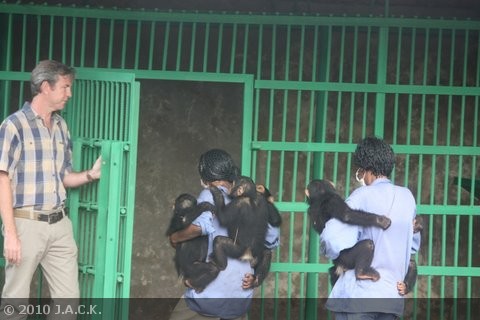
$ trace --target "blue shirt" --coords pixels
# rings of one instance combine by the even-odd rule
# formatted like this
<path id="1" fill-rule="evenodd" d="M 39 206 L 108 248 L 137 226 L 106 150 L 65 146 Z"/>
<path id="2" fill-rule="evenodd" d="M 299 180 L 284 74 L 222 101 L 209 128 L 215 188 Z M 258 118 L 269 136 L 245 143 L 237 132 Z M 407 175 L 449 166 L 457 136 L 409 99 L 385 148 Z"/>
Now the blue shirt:
<path id="1" fill-rule="evenodd" d="M 30 103 L 26 102 L 22 109 L 7 117 L 0 126 L 0 171 L 6 171 L 12 181 L 13 203 L 14 208 L 29 206 L 33 206 L 38 210 L 50 210 L 63 204 L 66 198 L 66 191 L 62 181 L 65 175 L 72 171 L 72 146 L 66 123 L 60 115 L 53 113 L 51 120 L 52 126 L 50 130 L 45 126 L 42 119 L 31 107 Z"/>
<path id="2" fill-rule="evenodd" d="M 396 285 L 398 281 L 403 281 L 407 271 L 411 253 L 413 249 L 418 250 L 413 243 L 413 222 L 416 212 L 416 205 L 415 200 L 410 190 L 404 187 L 394 185 L 386 178 L 375 179 L 371 185 L 357 188 L 346 201 L 349 207 L 387 216 L 392 220 L 391 226 L 386 230 L 376 227 L 362 227 L 352 228 L 348 234 L 344 234 L 346 240 L 342 242 L 341 237 L 335 239 L 341 243 L 336 246 L 342 248 L 350 247 L 351 241 L 357 236 L 358 240 L 371 239 L 376 243 L 372 265 L 380 274 L 380 279 L 376 282 L 369 280 L 356 280 L 354 270 L 349 270 L 340 277 L 333 288 L 325 305 L 330 311 L 351 313 L 364 312 L 378 312 L 402 315 L 404 307 L 404 299 L 398 293 Z M 344 299 L 346 298 L 386 298 L 384 299 Z M 335 230 L 329 230 L 326 234 L 335 234 Z M 338 223 L 330 225 L 338 228 Z"/>
<path id="3" fill-rule="evenodd" d="M 241 261 L 237 259 L 228 258 L 228 263 L 226 269 L 220 272 L 216 279 L 211 282 L 200 294 L 188 287 L 185 294 L 186 304 L 194 311 L 203 315 L 228 319 L 242 316 L 248 311 L 254 291 L 253 289 L 242 289 L 242 279 L 246 273 L 254 273 L 248 261 Z M 199 226 L 202 230 L 202 235 L 209 235 L 209 253 L 211 253 L 213 245 L 213 240 L 217 235 L 228 236 L 226 228 L 220 226 L 218 219 L 210 212 L 203 212 L 192 224 Z M 269 226 L 267 232 L 265 246 L 271 249 L 278 246 L 279 238 L 279 229 Z M 213 204 L 213 198 L 211 193 L 208 189 L 204 189 L 200 194 L 197 200 L 199 202 L 206 201 Z M 227 204 L 230 200 L 226 194 L 226 188 L 220 187 L 224 196 L 225 202 Z"/>

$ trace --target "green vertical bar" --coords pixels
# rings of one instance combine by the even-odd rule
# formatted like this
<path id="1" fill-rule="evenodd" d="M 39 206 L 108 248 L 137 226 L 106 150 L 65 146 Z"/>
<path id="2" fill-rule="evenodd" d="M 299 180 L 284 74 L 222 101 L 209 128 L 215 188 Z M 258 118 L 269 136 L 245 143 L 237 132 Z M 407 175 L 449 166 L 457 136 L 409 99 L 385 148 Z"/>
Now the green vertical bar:
<path id="1" fill-rule="evenodd" d="M 423 75 L 422 84 L 427 85 L 428 64 L 429 52 L 430 34 L 430 30 L 431 29 L 427 28 L 425 34 L 424 56 L 423 63 Z M 419 154 L 419 162 L 418 166 L 419 170 L 419 174 L 417 176 L 417 197 L 416 195 L 417 204 L 420 204 L 422 201 L 422 195 L 421 195 L 423 175 L 423 154 Z M 420 145 L 424 145 L 425 128 L 426 108 L 426 95 L 422 94 L 421 112 L 420 141 Z"/>
<path id="2" fill-rule="evenodd" d="M 94 228 L 91 230 L 96 230 L 95 235 L 95 239 L 91 239 L 95 242 L 95 250 L 91 250 L 94 255 L 90 261 L 95 261 L 95 279 L 92 294 L 92 298 L 103 298 L 105 293 L 103 291 L 106 272 L 105 268 L 106 256 L 106 232 L 108 212 L 108 202 L 107 204 L 109 185 L 108 185 L 110 178 L 110 167 L 111 163 L 110 158 L 110 146 L 109 142 L 102 142 L 101 153 L 102 159 L 106 165 L 102 166 L 102 179 L 99 180 L 98 185 L 98 208 L 95 226 L 89 225 Z"/>
<path id="3" fill-rule="evenodd" d="M 341 29 L 340 48 L 339 62 L 338 69 L 338 82 L 342 83 L 343 82 L 345 81 L 344 76 L 344 69 L 345 49 L 345 32 L 346 27 L 342 25 Z"/>
<path id="4" fill-rule="evenodd" d="M 250 26 L 249 24 L 245 24 L 245 29 L 243 33 L 244 39 L 243 54 L 242 69 L 241 69 L 243 74 L 245 74 L 247 70 L 247 62 L 248 44 L 249 34 Z"/>
<path id="5" fill-rule="evenodd" d="M 371 40 L 372 35 L 371 28 L 369 25 L 367 28 L 367 40 L 366 44 L 365 65 L 365 74 L 364 83 L 369 83 L 370 71 L 370 49 L 372 45 Z M 369 101 L 368 102 L 369 94 L 370 93 L 365 93 L 364 96 L 363 106 L 362 119 L 362 128 L 361 137 L 365 137 L 366 133 L 367 125 L 367 116 Z"/>
<path id="6" fill-rule="evenodd" d="M 204 46 L 203 59 L 203 72 L 206 72 L 208 69 L 208 51 L 209 47 L 210 31 L 210 23 L 208 22 L 206 23 L 205 32 Z"/>
<path id="7" fill-rule="evenodd" d="M 128 34 L 128 20 L 124 20 L 123 23 L 123 27 L 122 44 L 122 48 L 121 53 L 122 51 L 121 58 L 121 68 L 124 69 L 126 68 L 125 63 L 126 65 L 126 58 L 127 50 L 128 42 L 127 44 Z"/>
<path id="8" fill-rule="evenodd" d="M 177 50 L 176 66 L 175 69 L 176 71 L 180 71 L 181 63 L 182 44 L 183 34 L 183 22 L 180 22 L 179 24 L 178 31 Z"/>
<path id="9" fill-rule="evenodd" d="M 332 26 L 320 27 L 318 34 L 320 44 L 316 61 L 319 61 L 318 66 L 318 70 L 313 70 L 319 82 L 330 80 L 331 51 L 332 45 Z M 314 138 L 315 142 L 326 142 L 326 127 L 328 104 L 328 92 L 321 91 L 317 93 L 315 105 L 316 111 L 316 117 L 315 134 Z M 314 320 L 318 318 L 317 312 L 318 310 L 318 287 L 319 273 L 308 273 L 306 281 L 305 318 Z M 309 234 L 308 253 L 308 261 L 314 263 L 318 263 L 319 259 L 319 236 L 313 228 L 310 228 Z M 323 177 L 324 161 L 324 153 L 320 152 L 313 155 L 313 175 L 307 179 L 319 178 Z"/>
<path id="10" fill-rule="evenodd" d="M 99 52 L 100 48 L 99 49 L 100 37 L 100 31 L 101 27 L 100 23 L 100 19 L 96 19 L 95 24 L 95 31 L 94 50 L 94 59 L 93 63 L 94 67 L 98 67 L 99 56 Z"/>
<path id="11" fill-rule="evenodd" d="M 412 30 L 410 52 L 410 69 L 409 76 L 410 74 L 409 84 L 415 84 L 415 77 L 414 79 L 415 72 L 415 62 L 416 40 L 416 30 L 414 27 Z M 408 98 L 408 103 L 406 131 L 406 144 L 408 147 L 411 143 L 412 131 L 412 113 L 413 95 L 409 93 Z M 404 180 L 404 186 L 408 186 L 408 182 L 410 167 L 410 155 L 408 152 L 405 156 L 405 164 L 404 171 L 405 169 Z"/>
<path id="12" fill-rule="evenodd" d="M 140 54 L 140 48 L 142 32 L 142 21 L 138 20 L 140 21 L 137 21 L 136 31 L 135 48 L 134 68 L 136 70 L 138 70 L 139 66 Z"/>
<path id="13" fill-rule="evenodd" d="M 155 39 L 156 23 L 155 21 L 151 21 L 150 31 L 149 48 L 148 68 L 148 70 L 152 70 L 153 68 L 154 51 L 155 43 Z"/>
<path id="14" fill-rule="evenodd" d="M 297 96 L 296 106 L 297 108 L 296 113 L 295 142 L 301 142 L 301 136 L 302 104 L 302 91 L 298 89 Z M 295 150 L 294 155 L 293 175 L 292 180 L 293 182 L 292 186 L 291 200 L 292 202 L 297 200 L 297 191 L 299 187 L 297 182 L 299 181 L 298 174 L 299 171 L 298 166 L 298 160 L 300 153 Z M 304 66 L 304 59 L 303 61 L 305 38 L 305 26 L 302 26 L 300 32 L 300 46 L 298 64 L 298 78 L 300 82 L 303 78 Z M 298 299 L 304 299 L 305 286 L 304 281 L 305 276 L 302 272 L 300 275 L 300 282 Z M 301 258 L 302 263 L 305 263 L 307 241 L 302 241 L 301 249 L 300 249 L 302 260 Z M 306 235 L 306 230 L 308 225 L 308 221 L 304 215 L 302 226 L 303 233 L 301 234 Z M 299 318 L 304 319 L 303 308 L 300 308 L 299 312 L 300 312 Z"/>
<path id="15" fill-rule="evenodd" d="M 349 119 L 348 141 L 349 143 L 353 143 L 353 129 L 355 122 L 354 123 L 355 109 L 355 98 L 356 92 L 351 92 Z M 358 28 L 357 25 L 354 29 L 353 57 L 352 66 L 352 83 L 357 83 L 356 79 L 357 75 L 356 73 L 358 60 L 357 54 L 358 42 Z M 345 184 L 348 188 L 349 184 L 349 175 L 345 175 Z M 351 167 L 348 159 L 347 168 Z"/>
<path id="16" fill-rule="evenodd" d="M 85 65 L 85 54 L 86 44 L 87 30 L 86 32 L 87 24 L 87 18 L 84 17 L 82 20 L 82 28 L 81 45 L 80 52 L 81 50 L 80 57 L 80 67 L 84 67 Z"/>
<path id="17" fill-rule="evenodd" d="M 273 140 L 273 132 L 274 124 L 273 120 L 274 116 L 275 100 L 275 89 L 269 89 L 270 94 L 269 103 L 269 109 L 268 132 L 268 140 L 269 142 Z M 275 75 L 276 53 L 275 51 L 276 47 L 276 42 L 277 28 L 275 24 L 273 27 L 272 33 L 271 46 L 272 50 L 271 54 L 270 73 L 271 80 L 275 80 Z M 278 192 L 279 196 L 279 201 L 282 201 L 283 187 L 279 180 L 279 188 Z M 268 150 L 267 153 L 267 158 L 266 163 L 270 164 L 272 161 L 272 151 Z"/>
<path id="18" fill-rule="evenodd" d="M 50 16 L 50 20 L 49 41 L 49 50 L 48 55 L 49 59 L 52 59 L 53 57 L 53 47 L 54 39 L 53 35 L 54 25 L 54 17 L 52 16 Z"/>
<path id="19" fill-rule="evenodd" d="M 62 20 L 63 23 L 61 24 L 63 25 L 62 30 L 62 50 L 61 61 L 65 62 L 66 64 L 67 50 L 67 27 L 67 17 L 63 17 Z"/>
<path id="20" fill-rule="evenodd" d="M 234 23 L 233 26 L 231 41 L 231 48 L 230 63 L 230 67 L 229 71 L 230 73 L 234 73 L 235 69 L 235 64 L 236 48 L 238 25 L 237 23 Z"/>
<path id="21" fill-rule="evenodd" d="M 345 62 L 346 32 L 346 25 L 341 26 L 340 51 L 339 62 L 338 81 L 341 83 L 346 81 L 345 76 L 344 66 Z M 346 92 L 338 91 L 337 94 L 336 121 L 335 128 L 341 128 L 341 120 L 342 104 L 343 97 L 347 94 Z M 333 170 L 332 174 L 329 178 L 335 183 L 337 183 L 338 168 L 339 158 L 339 152 L 334 152 L 333 166 Z M 340 143 L 340 138 L 341 130 L 335 130 L 335 143 Z"/>
<path id="22" fill-rule="evenodd" d="M 194 67 L 195 47 L 196 45 L 196 37 L 197 23 L 193 23 L 192 28 L 192 34 L 190 44 L 191 42 L 190 56 L 189 71 L 193 73 Z"/>
<path id="23" fill-rule="evenodd" d="M 378 58 L 377 69 L 377 84 L 382 85 L 386 84 L 388 55 L 388 27 L 383 26 L 379 28 Z M 375 115 L 375 126 L 374 133 L 376 136 L 383 137 L 384 131 L 385 107 L 385 93 L 380 92 L 376 94 Z"/>
<path id="24" fill-rule="evenodd" d="M 122 186 L 125 181 L 122 179 L 123 175 L 123 148 L 124 142 L 114 142 L 111 144 L 110 163 L 110 171 L 108 183 L 109 187 L 107 195 L 108 206 L 105 229 L 103 229 L 105 233 L 105 252 L 106 256 L 104 269 L 107 271 L 105 277 L 103 288 L 103 298 L 111 299 L 116 298 L 117 274 L 119 240 L 119 232 L 121 204 L 119 200 L 121 198 Z"/>
<path id="25" fill-rule="evenodd" d="M 114 40 L 115 26 L 114 21 L 112 18 L 110 21 L 109 31 L 108 46 L 107 68 L 112 68 L 112 60 L 113 54 Z"/>
<path id="26" fill-rule="evenodd" d="M 315 118 L 313 115 L 315 114 L 315 105 L 316 101 L 315 99 L 318 94 L 312 90 L 310 94 L 309 117 L 307 138 L 307 142 L 314 142 Z M 319 27 L 315 25 L 313 33 L 313 47 L 312 54 L 314 57 L 318 57 L 318 47 Z M 307 151 L 306 168 L 305 176 L 307 181 L 312 175 L 311 170 L 312 164 L 311 164 L 314 153 Z M 317 77 L 317 59 L 313 59 L 312 66 L 312 81 L 316 81 Z M 305 182 L 308 183 L 308 181 Z"/>
<path id="27" fill-rule="evenodd" d="M 163 53 L 162 70 L 166 70 L 167 68 L 167 61 L 169 44 L 170 26 L 170 22 L 167 22 L 166 25 L 165 29 L 164 44 L 163 49 Z"/>
<path id="28" fill-rule="evenodd" d="M 219 73 L 220 71 L 221 73 L 221 60 L 222 56 L 223 40 L 223 36 L 224 24 L 222 23 L 219 24 L 218 39 L 217 44 L 216 67 L 215 72 Z"/>
<path id="29" fill-rule="evenodd" d="M 72 23 L 71 42 L 71 46 L 70 61 L 70 65 L 75 65 L 75 61 L 76 45 L 76 39 L 77 23 L 77 19 L 78 18 L 74 17 L 72 19 Z"/>
<path id="30" fill-rule="evenodd" d="M 257 68 L 256 66 L 257 73 L 256 78 L 258 79 L 262 79 L 262 64 L 263 44 L 263 25 L 259 25 L 259 29 L 258 34 L 259 32 L 258 39 L 258 47 L 257 64 Z"/>
<path id="31" fill-rule="evenodd" d="M 305 26 L 302 26 L 301 28 L 300 41 L 299 60 L 298 73 L 298 80 L 301 81 L 303 80 L 304 62 L 303 56 L 304 56 L 305 36 Z"/>
<path id="32" fill-rule="evenodd" d="M 260 24 L 258 32 L 257 55 L 257 74 L 256 76 L 259 80 L 261 77 L 262 54 L 263 48 L 263 26 Z M 258 139 L 258 120 L 260 109 L 260 96 L 261 90 L 257 88 L 255 98 L 255 109 L 256 109 L 255 113 L 256 117 L 255 132 L 254 138 L 256 142 Z M 252 149 L 252 156 L 251 160 L 253 165 L 252 168 L 251 173 L 253 177 L 256 177 L 256 172 L 257 150 Z M 269 186 L 270 173 L 267 169 L 265 183 Z M 278 276 L 278 272 L 276 278 L 276 280 Z M 274 287 L 277 288 L 277 286 Z"/>
<path id="33" fill-rule="evenodd" d="M 41 50 L 40 50 L 42 46 L 41 41 L 41 35 L 42 31 L 41 24 L 42 17 L 40 16 L 35 17 L 37 18 L 37 22 L 36 39 L 36 49 L 35 54 L 36 52 L 36 62 L 40 61 L 40 54 Z"/>
<path id="34" fill-rule="evenodd" d="M 243 119 L 242 142 L 242 161 L 241 159 L 242 167 L 242 174 L 251 174 L 252 168 L 252 155 L 251 151 L 252 133 L 253 116 L 254 86 L 254 79 L 252 75 L 246 75 L 244 84 L 243 107 Z"/>
<path id="35" fill-rule="evenodd" d="M 128 298 L 130 293 L 131 269 L 131 262 L 133 242 L 133 230 L 135 207 L 135 202 L 136 170 L 136 163 L 138 148 L 138 135 L 139 117 L 140 83 L 134 82 L 132 88 L 130 98 L 130 115 L 128 119 L 131 132 L 129 137 L 128 154 L 128 177 L 126 194 L 127 200 L 127 206 L 126 204 L 127 214 L 125 217 L 125 227 L 127 231 L 125 239 L 126 245 L 124 254 L 125 258 L 124 267 L 124 274 L 122 298 Z"/>
<path id="36" fill-rule="evenodd" d="M 261 89 L 255 89 L 255 95 L 254 99 L 255 99 L 253 112 L 253 126 L 252 141 L 258 141 L 259 124 L 260 104 L 260 95 Z M 257 177 L 257 173 L 256 169 L 257 169 L 256 161 L 257 157 L 256 156 L 258 151 L 254 147 L 251 150 L 251 163 L 248 164 L 251 169 L 246 175 L 250 174 L 251 177 Z M 265 184 L 268 186 L 269 184 L 269 172 L 270 171 L 266 170 Z M 245 130 L 245 122 L 242 126 L 243 130 Z M 243 161 L 242 166 L 243 168 Z M 242 145 L 243 147 L 243 142 Z"/>
<path id="37" fill-rule="evenodd" d="M 26 42 L 26 37 L 27 17 L 28 16 L 24 15 L 22 17 L 22 38 L 21 60 L 21 71 L 25 71 L 26 53 L 27 53 Z"/>

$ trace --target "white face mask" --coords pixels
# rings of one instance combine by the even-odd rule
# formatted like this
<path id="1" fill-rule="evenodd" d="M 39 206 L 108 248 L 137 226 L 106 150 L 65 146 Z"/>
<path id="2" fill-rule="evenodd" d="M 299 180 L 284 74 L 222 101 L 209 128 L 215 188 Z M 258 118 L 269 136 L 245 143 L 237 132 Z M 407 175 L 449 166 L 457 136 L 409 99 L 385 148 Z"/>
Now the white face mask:
<path id="1" fill-rule="evenodd" d="M 200 178 L 200 183 L 203 188 L 205 189 L 209 187 L 208 184 L 207 184 L 201 179 Z"/>
<path id="2" fill-rule="evenodd" d="M 366 186 L 365 179 L 364 181 L 365 175 L 365 171 L 364 171 L 360 168 L 356 170 L 355 177 L 357 181 L 362 186 Z M 359 171 L 361 170 L 363 171 L 363 175 L 360 179 L 359 176 Z"/>

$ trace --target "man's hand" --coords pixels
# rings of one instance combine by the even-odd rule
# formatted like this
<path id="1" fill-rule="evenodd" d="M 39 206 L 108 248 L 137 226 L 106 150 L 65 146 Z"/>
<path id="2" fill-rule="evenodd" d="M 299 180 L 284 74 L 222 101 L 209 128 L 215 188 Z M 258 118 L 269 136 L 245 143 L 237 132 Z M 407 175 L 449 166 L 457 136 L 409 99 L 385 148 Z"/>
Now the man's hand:
<path id="1" fill-rule="evenodd" d="M 18 265 L 20 264 L 22 255 L 21 254 L 21 242 L 16 233 L 7 233 L 5 234 L 4 243 L 4 256 L 5 258 L 9 263 Z"/>
<path id="2" fill-rule="evenodd" d="M 100 155 L 95 162 L 92 167 L 88 172 L 88 173 L 94 181 L 100 179 L 101 175 L 102 158 Z"/>

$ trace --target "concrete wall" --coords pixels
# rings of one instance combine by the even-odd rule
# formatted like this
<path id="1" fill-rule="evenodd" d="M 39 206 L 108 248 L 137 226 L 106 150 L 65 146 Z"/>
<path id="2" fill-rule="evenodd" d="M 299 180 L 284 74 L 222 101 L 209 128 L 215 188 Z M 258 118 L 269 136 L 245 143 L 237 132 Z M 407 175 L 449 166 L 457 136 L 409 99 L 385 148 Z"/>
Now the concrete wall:
<path id="1" fill-rule="evenodd" d="M 240 164 L 243 98 L 241 85 L 198 82 L 159 81 L 150 80 L 141 82 L 140 121 L 134 238 L 132 264 L 132 274 L 131 297 L 159 297 L 163 298 L 180 297 L 183 292 L 184 287 L 177 277 L 172 260 L 174 252 L 165 234 L 169 221 L 174 200 L 180 193 L 187 192 L 197 196 L 201 189 L 197 165 L 199 157 L 202 153 L 211 148 L 222 148 L 230 152 L 239 166 Z"/>

